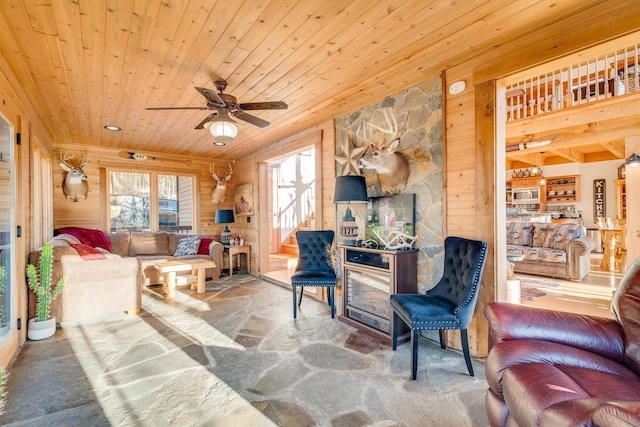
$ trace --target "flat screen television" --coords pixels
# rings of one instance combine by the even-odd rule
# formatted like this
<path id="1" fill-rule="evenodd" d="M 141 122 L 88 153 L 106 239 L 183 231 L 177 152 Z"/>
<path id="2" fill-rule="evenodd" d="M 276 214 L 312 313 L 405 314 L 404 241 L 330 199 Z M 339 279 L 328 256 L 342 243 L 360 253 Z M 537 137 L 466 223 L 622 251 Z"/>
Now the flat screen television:
<path id="1" fill-rule="evenodd" d="M 386 239 L 394 230 L 411 236 L 415 235 L 414 208 L 415 210 L 415 194 L 398 194 L 398 195 L 375 197 L 369 198 L 367 205 L 365 216 L 366 221 L 365 234 L 365 241 L 373 240 L 378 244 L 380 248 L 384 248 L 384 243 L 380 237 Z"/>

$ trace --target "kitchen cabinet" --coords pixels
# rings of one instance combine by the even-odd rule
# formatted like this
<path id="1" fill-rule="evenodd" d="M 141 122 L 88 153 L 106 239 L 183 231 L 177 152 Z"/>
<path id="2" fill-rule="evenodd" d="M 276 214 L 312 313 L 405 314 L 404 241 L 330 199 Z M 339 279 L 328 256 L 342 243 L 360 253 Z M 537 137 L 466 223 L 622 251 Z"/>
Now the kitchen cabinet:
<path id="1" fill-rule="evenodd" d="M 540 185 L 540 177 L 529 177 L 527 178 L 513 178 L 511 184 L 513 189 L 522 188 L 528 188 L 539 187 Z"/>
<path id="2" fill-rule="evenodd" d="M 554 204 L 552 203 L 564 204 L 580 202 L 580 175 L 569 175 L 567 176 L 547 177 L 543 195 L 547 204 Z"/>

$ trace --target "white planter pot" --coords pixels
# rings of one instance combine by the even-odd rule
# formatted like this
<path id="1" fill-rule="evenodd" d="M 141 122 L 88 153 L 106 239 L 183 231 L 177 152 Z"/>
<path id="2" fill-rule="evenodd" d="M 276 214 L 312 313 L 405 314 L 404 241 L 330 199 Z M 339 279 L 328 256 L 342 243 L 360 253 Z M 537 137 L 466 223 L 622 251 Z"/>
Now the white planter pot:
<path id="1" fill-rule="evenodd" d="M 55 317 L 52 317 L 48 319 L 43 321 L 39 321 L 35 318 L 30 319 L 28 322 L 28 338 L 31 340 L 40 340 L 48 338 L 54 335 L 56 331 L 56 324 Z"/>

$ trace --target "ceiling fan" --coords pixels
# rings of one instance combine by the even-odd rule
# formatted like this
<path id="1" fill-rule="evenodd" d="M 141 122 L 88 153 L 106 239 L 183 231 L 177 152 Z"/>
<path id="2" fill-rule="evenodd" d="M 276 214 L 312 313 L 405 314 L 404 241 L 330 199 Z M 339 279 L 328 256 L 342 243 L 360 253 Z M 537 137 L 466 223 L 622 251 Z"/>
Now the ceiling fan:
<path id="1" fill-rule="evenodd" d="M 245 110 L 268 110 L 287 109 L 288 105 L 281 101 L 265 102 L 243 103 L 238 103 L 236 98 L 229 94 L 223 93 L 228 84 L 224 79 L 214 81 L 214 85 L 219 93 L 207 88 L 197 87 L 194 88 L 207 99 L 206 106 L 200 107 L 149 107 L 145 110 L 162 110 L 185 109 L 210 110 L 215 110 L 196 126 L 195 129 L 203 129 L 205 124 L 212 121 L 220 115 L 227 115 L 249 123 L 262 128 L 269 126 L 269 122 L 252 115 L 245 112 Z"/>

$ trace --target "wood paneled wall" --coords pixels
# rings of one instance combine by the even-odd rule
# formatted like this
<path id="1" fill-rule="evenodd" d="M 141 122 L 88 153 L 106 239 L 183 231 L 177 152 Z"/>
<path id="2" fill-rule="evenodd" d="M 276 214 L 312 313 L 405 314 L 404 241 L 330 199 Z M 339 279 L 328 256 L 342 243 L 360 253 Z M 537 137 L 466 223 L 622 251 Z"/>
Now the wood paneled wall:
<path id="1" fill-rule="evenodd" d="M 151 158 L 147 160 L 130 160 L 120 156 L 122 150 L 93 146 L 84 146 L 80 152 L 77 145 L 56 144 L 53 151 L 54 161 L 54 228 L 76 226 L 108 230 L 108 216 L 107 171 L 111 169 L 147 171 L 157 171 L 166 174 L 178 174 L 195 175 L 198 181 L 194 190 L 199 205 L 196 232 L 218 238 L 224 226 L 214 222 L 216 209 L 233 209 L 234 195 L 236 187 L 253 182 L 255 212 L 252 217 L 238 216 L 230 228 L 234 236 L 242 236 L 247 244 L 252 245 L 251 258 L 252 273 L 257 274 L 259 270 L 259 255 L 265 244 L 268 252 L 268 242 L 259 240 L 260 222 L 260 196 L 267 193 L 259 188 L 258 163 L 279 157 L 310 144 L 318 144 L 320 151 L 317 157 L 317 169 L 320 173 L 320 192 L 316 207 L 318 227 L 335 229 L 335 206 L 332 202 L 333 188 L 335 177 L 335 163 L 333 159 L 335 144 L 333 122 L 327 122 L 318 126 L 280 141 L 275 141 L 266 148 L 231 163 L 233 170 L 232 178 L 228 181 L 224 202 L 216 205 L 211 202 L 210 195 L 216 184 L 208 168 L 212 160 L 222 169 L 228 165 L 228 160 L 195 158 L 184 156 L 168 156 L 162 153 L 145 153 Z M 77 202 L 67 200 L 62 191 L 62 182 L 66 173 L 57 165 L 61 152 L 77 153 L 77 157 L 88 156 L 92 160 L 82 169 L 88 177 L 89 192 L 86 200 Z"/>
<path id="2" fill-rule="evenodd" d="M 469 331 L 469 341 L 472 354 L 484 357 L 487 353 L 487 326 L 482 312 L 487 303 L 496 300 L 498 289 L 497 283 L 502 283 L 506 278 L 504 234 L 496 226 L 500 214 L 494 201 L 504 193 L 504 171 L 504 160 L 498 160 L 503 155 L 504 141 L 500 147 L 498 135 L 505 131 L 497 122 L 498 103 L 495 95 L 494 80 L 527 68 L 532 67 L 559 57 L 576 53 L 580 49 L 612 38 L 626 30 L 637 29 L 639 24 L 622 19 L 615 20 L 614 14 L 596 17 L 590 15 L 594 12 L 587 11 L 570 16 L 560 24 L 537 30 L 526 36 L 500 46 L 479 57 L 445 70 L 445 91 L 446 213 L 446 234 L 487 240 L 489 247 L 489 255 L 482 282 L 482 287 L 474 320 Z M 449 94 L 448 87 L 456 81 L 464 81 L 467 87 L 461 94 Z M 449 339 L 459 346 L 458 336 L 453 334 Z M 491 162 L 487 156 L 495 156 Z M 588 27 L 583 22 L 591 22 Z"/>

